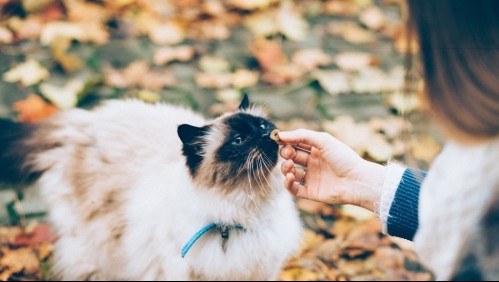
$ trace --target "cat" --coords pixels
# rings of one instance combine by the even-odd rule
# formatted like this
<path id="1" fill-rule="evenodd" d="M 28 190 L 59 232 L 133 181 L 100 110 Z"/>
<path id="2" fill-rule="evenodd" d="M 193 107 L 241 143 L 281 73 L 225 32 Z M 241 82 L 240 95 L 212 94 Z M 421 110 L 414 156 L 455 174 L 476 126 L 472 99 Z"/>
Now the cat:
<path id="1" fill-rule="evenodd" d="M 278 170 L 278 145 L 268 136 L 276 126 L 268 120 L 262 108 L 251 105 L 246 95 L 238 109 L 209 121 L 192 111 L 179 106 L 164 104 L 149 104 L 136 100 L 121 100 L 109 101 L 92 110 L 76 109 L 65 111 L 46 121 L 32 125 L 1 119 L 0 164 L 3 169 L 0 173 L 0 180 L 9 183 L 36 182 L 49 209 L 49 218 L 59 238 L 55 244 L 53 273 L 57 279 L 70 280 L 275 280 L 283 264 L 299 247 L 302 228 L 292 197 L 283 187 L 283 177 Z"/>

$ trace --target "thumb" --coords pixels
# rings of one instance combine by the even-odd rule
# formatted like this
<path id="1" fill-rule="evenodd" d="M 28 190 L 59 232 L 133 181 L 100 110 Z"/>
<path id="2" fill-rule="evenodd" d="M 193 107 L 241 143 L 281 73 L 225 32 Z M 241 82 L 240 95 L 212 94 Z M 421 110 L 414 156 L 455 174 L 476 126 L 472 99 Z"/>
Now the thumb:
<path id="1" fill-rule="evenodd" d="M 279 137 L 280 141 L 290 144 L 294 145 L 303 144 L 309 145 L 315 147 L 320 150 L 320 149 L 324 149 L 331 140 L 330 140 L 332 136 L 326 133 L 322 132 L 313 131 L 304 129 L 298 129 L 298 130 L 283 132 L 279 132 Z"/>

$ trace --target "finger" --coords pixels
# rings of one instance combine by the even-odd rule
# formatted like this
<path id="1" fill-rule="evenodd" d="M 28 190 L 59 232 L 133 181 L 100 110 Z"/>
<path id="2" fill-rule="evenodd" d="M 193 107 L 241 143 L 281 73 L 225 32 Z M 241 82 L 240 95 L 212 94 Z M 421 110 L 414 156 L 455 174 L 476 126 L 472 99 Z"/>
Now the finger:
<path id="1" fill-rule="evenodd" d="M 303 151 L 297 150 L 294 157 L 292 159 L 296 165 L 297 164 L 306 167 L 308 163 L 308 158 L 309 160 L 310 153 Z"/>
<path id="2" fill-rule="evenodd" d="M 315 147 L 319 149 L 323 149 L 327 144 L 331 136 L 327 133 L 314 131 L 303 129 L 291 131 L 285 132 L 279 132 L 279 136 L 280 140 L 286 143 L 295 145 L 302 144 Z"/>
<path id="3" fill-rule="evenodd" d="M 302 198 L 308 198 L 307 195 L 306 187 L 294 181 L 296 180 L 294 175 L 290 173 L 286 175 L 285 182 L 285 188 L 293 195 Z"/>
<path id="4" fill-rule="evenodd" d="M 299 192 L 299 185 L 297 186 L 295 181 L 295 177 L 294 174 L 290 173 L 289 172 L 286 176 L 284 185 L 287 190 L 292 194 L 296 196 Z"/>
<path id="5" fill-rule="evenodd" d="M 287 146 L 282 147 L 280 151 L 280 154 L 283 158 L 288 160 L 294 158 L 296 154 L 296 150 L 291 146 L 289 145 L 285 145 Z"/>
<path id="6" fill-rule="evenodd" d="M 281 171 L 284 176 L 285 176 L 289 173 L 293 173 L 295 168 L 295 165 L 293 161 L 291 160 L 286 160 L 288 161 L 284 161 L 281 165 Z"/>
<path id="7" fill-rule="evenodd" d="M 291 173 L 293 173 L 295 177 L 295 181 L 300 183 L 304 183 L 306 172 L 303 168 L 295 167 L 296 168 L 292 169 Z"/>

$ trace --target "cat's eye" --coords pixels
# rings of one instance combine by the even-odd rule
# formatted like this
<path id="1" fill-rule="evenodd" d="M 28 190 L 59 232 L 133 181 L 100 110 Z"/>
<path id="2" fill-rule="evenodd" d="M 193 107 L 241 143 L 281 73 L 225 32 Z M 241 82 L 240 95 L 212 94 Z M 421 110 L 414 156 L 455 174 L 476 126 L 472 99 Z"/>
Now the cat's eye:
<path id="1" fill-rule="evenodd" d="M 241 145 L 243 143 L 243 139 L 239 136 L 235 138 L 234 138 L 232 142 L 233 145 Z"/>

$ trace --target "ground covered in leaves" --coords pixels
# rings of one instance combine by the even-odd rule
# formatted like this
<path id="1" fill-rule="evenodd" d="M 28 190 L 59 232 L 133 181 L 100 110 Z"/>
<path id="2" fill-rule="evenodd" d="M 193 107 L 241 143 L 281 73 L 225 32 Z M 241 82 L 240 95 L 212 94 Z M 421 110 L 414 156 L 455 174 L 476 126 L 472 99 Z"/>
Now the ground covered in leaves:
<path id="1" fill-rule="evenodd" d="M 41 121 L 60 111 L 76 107 L 89 108 L 107 99 L 137 98 L 150 103 L 167 102 L 185 105 L 212 117 L 236 108 L 244 91 L 252 100 L 267 106 L 271 117 L 282 130 L 305 128 L 327 131 L 346 143 L 367 159 L 382 163 L 392 160 L 425 169 L 440 149 L 439 140 L 427 118 L 423 104 L 418 100 L 423 88 L 417 71 L 405 73 L 403 65 L 406 49 L 418 47 L 408 40 L 403 21 L 405 14 L 403 0 L 104 0 L 0 0 L 0 115 L 29 123 Z M 307 228 L 301 252 L 285 265 L 279 280 L 429 280 L 432 276 L 424 271 L 411 250 L 411 243 L 381 235 L 379 224 L 372 215 L 350 207 L 334 207 L 299 199 L 298 204 Z M 54 236 L 47 225 L 36 223 L 43 222 L 44 209 L 34 191 L 20 193 L 10 187 L 0 187 L 0 264 L 0 280 L 31 280 L 50 279 L 47 275 Z"/>

